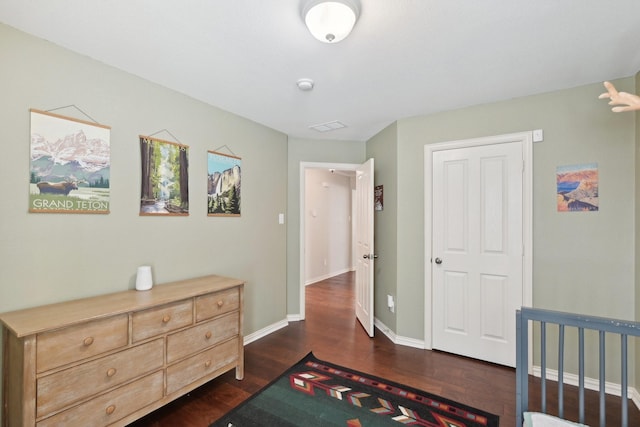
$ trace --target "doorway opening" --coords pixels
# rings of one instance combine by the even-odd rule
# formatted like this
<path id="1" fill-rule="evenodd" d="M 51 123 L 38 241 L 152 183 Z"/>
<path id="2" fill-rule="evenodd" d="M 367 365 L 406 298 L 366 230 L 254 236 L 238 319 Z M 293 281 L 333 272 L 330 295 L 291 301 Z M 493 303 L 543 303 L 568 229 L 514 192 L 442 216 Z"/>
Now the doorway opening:
<path id="1" fill-rule="evenodd" d="M 306 319 L 306 300 L 305 293 L 306 285 L 352 271 L 354 266 L 353 221 L 353 182 L 358 164 L 328 163 L 316 163 L 302 162 L 300 169 L 300 291 L 300 319 Z M 337 233 L 328 233 L 331 226 Z"/>

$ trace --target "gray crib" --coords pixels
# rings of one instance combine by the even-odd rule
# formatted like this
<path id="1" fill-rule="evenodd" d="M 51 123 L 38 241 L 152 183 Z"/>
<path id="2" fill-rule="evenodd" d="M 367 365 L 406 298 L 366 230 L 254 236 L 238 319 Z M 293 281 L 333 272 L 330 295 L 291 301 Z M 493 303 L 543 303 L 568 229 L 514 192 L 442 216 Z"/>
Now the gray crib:
<path id="1" fill-rule="evenodd" d="M 606 339 L 614 339 L 619 343 L 620 361 L 620 373 L 619 377 L 621 392 L 621 421 L 623 427 L 628 426 L 628 409 L 626 404 L 628 397 L 628 338 L 640 336 L 640 323 L 592 316 L 573 314 L 533 308 L 523 308 L 516 313 L 517 342 L 516 367 L 516 426 L 522 426 L 524 412 L 529 410 L 529 321 L 539 329 L 539 342 L 533 345 L 540 357 L 541 412 L 547 413 L 547 356 L 557 358 L 558 404 L 558 418 L 564 418 L 564 393 L 566 332 L 573 328 L 572 335 L 577 334 L 577 352 L 578 404 L 578 422 L 585 423 L 585 331 L 597 331 L 598 343 L 599 422 L 601 427 L 606 427 L 605 394 L 606 371 L 605 367 L 606 349 L 615 344 L 606 345 Z M 547 332 L 550 325 L 554 325 L 554 334 L 558 334 L 557 354 L 547 355 Z"/>

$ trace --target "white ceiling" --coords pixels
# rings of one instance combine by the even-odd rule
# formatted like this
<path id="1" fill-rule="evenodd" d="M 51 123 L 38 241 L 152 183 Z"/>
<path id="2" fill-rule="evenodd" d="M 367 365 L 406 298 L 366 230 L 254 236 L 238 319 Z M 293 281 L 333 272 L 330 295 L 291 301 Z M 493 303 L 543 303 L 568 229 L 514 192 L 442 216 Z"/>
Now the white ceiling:
<path id="1" fill-rule="evenodd" d="M 315 40 L 307 30 L 300 15 L 302 0 L 0 0 L 0 21 L 8 25 L 280 131 L 294 137 L 365 141 L 397 119 L 432 113 L 635 75 L 640 69 L 640 0 L 361 0 L 361 15 L 350 37 L 332 46 Z M 348 127 L 320 134 L 308 127 L 337 119 Z M 302 77 L 315 80 L 315 88 L 309 92 L 299 91 L 295 82 Z"/>

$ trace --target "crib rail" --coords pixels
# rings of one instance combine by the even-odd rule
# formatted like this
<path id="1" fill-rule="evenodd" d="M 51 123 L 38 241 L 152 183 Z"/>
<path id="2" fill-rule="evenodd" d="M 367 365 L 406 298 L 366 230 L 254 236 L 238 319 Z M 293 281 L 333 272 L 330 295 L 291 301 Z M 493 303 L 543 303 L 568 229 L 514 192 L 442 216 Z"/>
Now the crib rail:
<path id="1" fill-rule="evenodd" d="M 620 343 L 621 365 L 620 379 L 621 383 L 621 421 L 623 427 L 628 426 L 628 363 L 627 349 L 629 336 L 640 336 L 640 323 L 592 316 L 574 314 L 548 310 L 524 307 L 516 312 L 517 343 L 516 350 L 516 426 L 522 426 L 524 412 L 528 411 L 529 389 L 528 381 L 529 335 L 529 321 L 540 324 L 541 380 L 541 412 L 546 413 L 546 402 L 547 398 L 546 383 L 547 370 L 546 365 L 547 350 L 546 345 L 546 337 L 547 325 L 554 324 L 558 326 L 558 415 L 561 419 L 564 414 L 564 398 L 563 394 L 564 370 L 565 328 L 576 328 L 578 335 L 578 386 L 579 422 L 584 424 L 585 414 L 585 362 L 584 335 L 585 331 L 597 331 L 599 335 L 599 417 L 600 427 L 606 427 L 605 394 L 606 373 L 605 364 L 605 337 L 607 333 L 619 336 Z"/>

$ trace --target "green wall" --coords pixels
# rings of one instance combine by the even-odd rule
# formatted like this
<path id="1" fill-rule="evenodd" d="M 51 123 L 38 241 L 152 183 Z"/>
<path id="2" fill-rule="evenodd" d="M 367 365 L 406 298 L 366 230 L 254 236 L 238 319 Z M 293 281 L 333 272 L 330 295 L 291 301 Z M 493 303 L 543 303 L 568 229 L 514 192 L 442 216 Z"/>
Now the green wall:
<path id="1" fill-rule="evenodd" d="M 393 123 L 368 141 L 367 142 L 367 158 L 374 158 L 374 185 L 383 185 L 383 211 L 374 211 L 374 251 L 378 256 L 374 263 L 375 270 L 374 285 L 375 289 L 374 298 L 374 313 L 376 318 L 392 331 L 397 331 L 396 313 L 403 308 L 404 301 L 398 300 L 397 271 L 397 217 L 399 208 L 397 179 L 398 173 L 398 161 L 397 123 Z M 388 311 L 387 302 L 387 295 L 393 295 L 396 304 L 395 312 Z"/>
<path id="2" fill-rule="evenodd" d="M 635 248 L 634 225 L 635 127 L 633 114 L 614 114 L 605 102 L 597 98 L 604 88 L 601 83 L 462 109 L 429 116 L 406 119 L 398 121 L 398 203 L 398 298 L 411 303 L 397 312 L 398 334 L 418 338 L 424 337 L 424 327 L 418 316 L 424 313 L 424 144 L 540 129 L 544 129 L 544 141 L 533 146 L 533 300 L 536 307 L 629 319 L 635 318 L 634 295 Z M 593 213 L 557 213 L 555 172 L 556 166 L 598 162 L 599 173 L 600 211 Z M 621 90 L 635 92 L 634 78 L 627 78 L 614 82 Z"/>
<path id="3" fill-rule="evenodd" d="M 385 211 L 390 202 L 388 196 L 394 191 L 394 218 L 376 215 L 376 252 L 385 254 L 376 268 L 376 317 L 392 328 L 399 342 L 420 342 L 425 336 L 425 305 L 430 304 L 429 296 L 424 294 L 424 149 L 426 144 L 544 129 L 544 141 L 533 146 L 533 303 L 536 307 L 631 320 L 640 318 L 640 298 L 636 289 L 640 287 L 640 279 L 636 280 L 636 190 L 636 145 L 640 136 L 635 114 L 616 114 L 597 96 L 605 90 L 600 83 L 575 88 L 435 114 L 399 120 L 367 142 L 367 155 L 376 159 L 376 184 L 385 184 Z M 556 166 L 592 163 L 598 163 L 600 211 L 591 213 L 558 213 L 556 207 Z M 385 306 L 385 292 L 397 292 L 397 310 L 394 323 Z M 636 93 L 639 86 L 632 77 L 614 81 L 618 90 Z M 620 367 L 615 350 L 607 361 L 607 370 L 613 382 Z M 629 355 L 640 365 L 639 349 L 634 348 Z"/>
<path id="4" fill-rule="evenodd" d="M 278 224 L 278 214 L 287 212 L 287 137 L 283 134 L 157 85 L 0 24 L 0 105 L 2 153 L 0 157 L 0 180 L 3 184 L 3 206 L 0 212 L 0 312 L 82 297 L 133 289 L 138 265 L 151 264 L 156 284 L 208 274 L 219 274 L 246 279 L 245 335 L 286 318 L 286 226 Z M 111 127 L 111 169 L 110 214 L 100 215 L 28 213 L 30 135 L 29 108 L 48 110 L 73 104 L 101 123 Z M 138 136 L 158 132 L 165 129 L 189 147 L 190 216 L 186 217 L 139 217 L 140 153 Z M 225 145 L 242 159 L 242 216 L 238 218 L 206 217 L 207 150 L 226 151 Z M 64 108 L 56 113 L 88 120 L 74 108 Z M 156 136 L 173 142 L 172 135 L 161 133 Z"/>
<path id="5" fill-rule="evenodd" d="M 359 164 L 365 162 L 365 142 L 343 141 L 313 140 L 297 138 L 290 138 L 288 146 L 288 160 L 287 221 L 287 313 L 295 317 L 300 315 L 300 290 L 301 286 L 300 271 L 300 162 L 306 162 Z"/>

